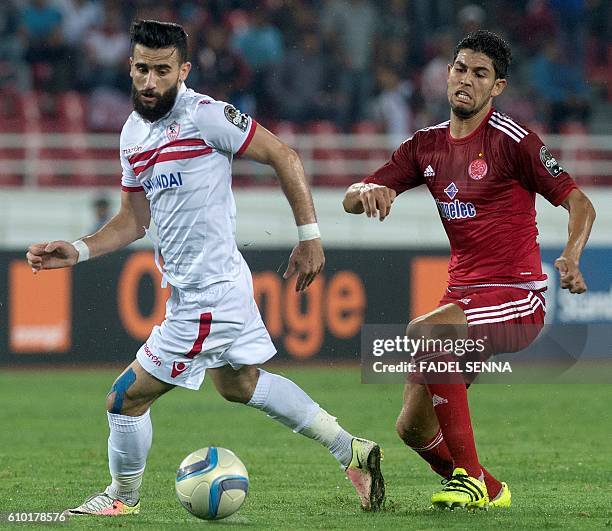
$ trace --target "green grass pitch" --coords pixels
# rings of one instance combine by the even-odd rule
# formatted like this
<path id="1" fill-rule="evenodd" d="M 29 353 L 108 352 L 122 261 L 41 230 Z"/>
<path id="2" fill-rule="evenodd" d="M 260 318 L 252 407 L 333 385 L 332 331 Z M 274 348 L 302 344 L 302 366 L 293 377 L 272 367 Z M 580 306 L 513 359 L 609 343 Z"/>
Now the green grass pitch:
<path id="1" fill-rule="evenodd" d="M 336 368 L 280 368 L 276 370 L 295 380 L 352 433 L 378 440 L 385 450 L 384 468 L 388 497 L 385 511 L 377 514 L 361 513 L 352 487 L 327 451 L 250 408 L 222 401 L 208 382 L 199 392 L 176 389 L 161 399 L 153 408 L 154 439 L 143 486 L 141 515 L 122 518 L 74 518 L 68 526 L 80 529 L 99 527 L 164 529 L 218 526 L 223 529 L 495 529 L 579 529 L 612 527 L 611 442 L 610 386 L 600 385 L 476 385 L 469 391 L 479 454 L 490 471 L 510 484 L 513 495 L 513 509 L 474 513 L 429 510 L 429 496 L 440 482 L 424 462 L 401 444 L 394 431 L 394 421 L 400 406 L 402 390 L 400 386 L 361 385 L 358 369 Z M 105 395 L 118 371 L 6 371 L 1 375 L 0 444 L 0 511 L 57 511 L 79 504 L 86 496 L 107 485 Z M 230 448 L 244 460 L 252 480 L 247 500 L 241 511 L 224 521 L 209 523 L 195 519 L 180 506 L 174 495 L 174 472 L 183 457 L 193 450 L 210 444 Z"/>

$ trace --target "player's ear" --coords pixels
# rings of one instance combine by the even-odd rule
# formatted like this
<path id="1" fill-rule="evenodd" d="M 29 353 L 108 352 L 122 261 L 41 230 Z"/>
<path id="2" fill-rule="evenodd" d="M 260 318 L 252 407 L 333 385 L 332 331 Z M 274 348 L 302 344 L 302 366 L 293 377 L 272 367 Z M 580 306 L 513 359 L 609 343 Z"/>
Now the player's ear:
<path id="1" fill-rule="evenodd" d="M 186 81 L 187 78 L 191 69 L 192 65 L 190 62 L 185 62 L 180 66 L 179 75 L 179 80 L 183 82 Z"/>
<path id="2" fill-rule="evenodd" d="M 133 57 L 129 57 L 129 74 L 132 79 L 133 77 L 132 69 L 133 65 Z"/>
<path id="3" fill-rule="evenodd" d="M 494 97 L 501 95 L 505 88 L 507 84 L 507 83 L 506 79 L 498 79 L 500 78 L 496 79 L 491 94 Z"/>

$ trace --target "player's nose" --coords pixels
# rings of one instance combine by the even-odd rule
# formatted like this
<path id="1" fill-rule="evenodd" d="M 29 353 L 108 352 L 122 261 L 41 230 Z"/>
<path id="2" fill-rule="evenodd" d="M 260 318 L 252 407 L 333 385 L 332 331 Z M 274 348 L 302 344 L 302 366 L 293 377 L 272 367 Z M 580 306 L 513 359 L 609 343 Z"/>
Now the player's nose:
<path id="1" fill-rule="evenodd" d="M 144 90 L 149 89 L 155 89 L 156 87 L 156 80 L 155 76 L 153 72 L 149 72 L 145 77 L 145 81 Z"/>

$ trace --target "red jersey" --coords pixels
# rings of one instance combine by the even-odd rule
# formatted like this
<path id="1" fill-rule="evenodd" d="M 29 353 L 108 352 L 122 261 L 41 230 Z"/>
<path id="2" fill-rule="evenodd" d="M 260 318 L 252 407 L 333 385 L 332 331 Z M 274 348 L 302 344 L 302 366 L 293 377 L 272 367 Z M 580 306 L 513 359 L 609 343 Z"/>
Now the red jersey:
<path id="1" fill-rule="evenodd" d="M 555 206 L 559 205 L 576 186 L 569 174 L 562 169 L 538 136 L 506 115 L 492 109 L 477 129 L 466 138 L 452 139 L 448 122 L 419 130 L 396 150 L 388 162 L 363 181 L 388 186 L 398 194 L 425 183 L 436 202 L 441 220 L 450 242 L 449 285 L 454 286 L 471 286 L 485 284 L 524 284 L 532 289 L 542 289 L 545 285 L 546 275 L 542 273 L 540 251 L 537 239 L 535 192 L 539 193 Z"/>

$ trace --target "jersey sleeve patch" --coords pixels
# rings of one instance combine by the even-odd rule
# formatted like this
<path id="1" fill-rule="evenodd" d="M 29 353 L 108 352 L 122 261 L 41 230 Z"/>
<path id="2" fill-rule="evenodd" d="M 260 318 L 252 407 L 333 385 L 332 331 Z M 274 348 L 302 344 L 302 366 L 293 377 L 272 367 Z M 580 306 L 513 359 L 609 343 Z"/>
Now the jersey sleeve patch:
<path id="1" fill-rule="evenodd" d="M 227 104 L 224 109 L 224 114 L 226 118 L 231 124 L 235 126 L 243 132 L 246 132 L 248 125 L 248 116 L 237 109 L 234 106 Z"/>
<path id="2" fill-rule="evenodd" d="M 545 168 L 552 177 L 556 177 L 563 172 L 563 168 L 559 164 L 555 158 L 550 152 L 544 144 L 539 151 L 540 160 Z"/>

